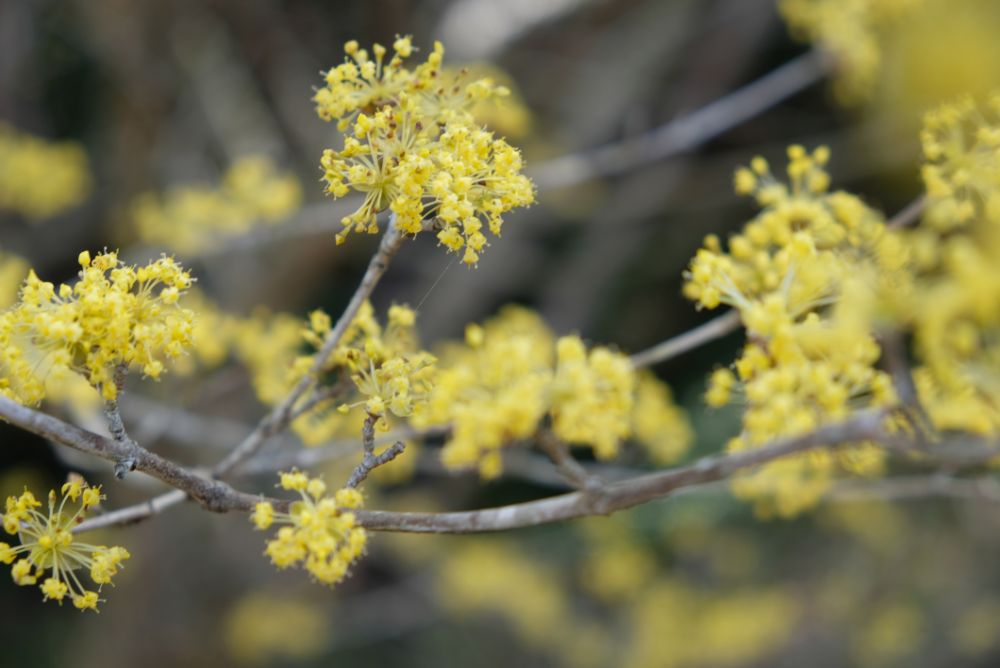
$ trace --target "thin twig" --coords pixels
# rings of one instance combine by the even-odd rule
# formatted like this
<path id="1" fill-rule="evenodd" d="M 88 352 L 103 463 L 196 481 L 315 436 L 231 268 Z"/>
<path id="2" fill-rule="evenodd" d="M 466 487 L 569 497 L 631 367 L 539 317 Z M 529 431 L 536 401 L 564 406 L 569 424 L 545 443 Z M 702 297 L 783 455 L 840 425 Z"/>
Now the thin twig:
<path id="1" fill-rule="evenodd" d="M 320 373 L 364 302 L 368 299 L 401 245 L 403 238 L 395 223 L 394 214 L 390 219 L 378 249 L 372 258 L 359 286 L 334 326 L 325 338 L 311 367 L 282 402 L 276 406 L 236 448 L 213 468 L 213 476 L 222 478 L 256 453 L 269 437 L 284 430 L 292 417 L 295 404 L 315 381 L 316 376 Z"/>
<path id="2" fill-rule="evenodd" d="M 691 150 L 763 112 L 820 80 L 830 69 L 830 60 L 819 51 L 810 51 L 788 62 L 760 78 L 688 114 L 644 134 L 610 145 L 548 161 L 537 166 L 530 173 L 540 189 L 572 186 L 596 178 L 614 175 Z"/>
<path id="3" fill-rule="evenodd" d="M 537 436 L 536 441 L 555 466 L 560 475 L 575 488 L 583 490 L 593 490 L 598 488 L 603 484 L 600 480 L 588 472 L 573 456 L 567 444 L 550 432 L 543 430 Z"/>
<path id="4" fill-rule="evenodd" d="M 161 512 L 167 508 L 180 503 L 188 498 L 187 492 L 178 489 L 174 489 L 151 498 L 148 501 L 101 514 L 87 519 L 73 528 L 74 533 L 79 533 L 105 527 L 132 524 L 148 518 Z"/>
<path id="5" fill-rule="evenodd" d="M 357 452 L 357 439 L 340 439 L 319 447 L 309 447 L 290 452 L 280 452 L 264 457 L 257 457 L 247 462 L 238 472 L 242 475 L 251 475 L 295 468 L 303 469 L 312 467 L 330 460 L 352 455 Z M 419 440 L 444 436 L 450 432 L 450 427 L 446 425 L 418 429 L 403 427 L 375 437 L 374 446 L 378 446 L 395 443 L 396 441 Z"/>
<path id="6" fill-rule="evenodd" d="M 128 435 L 119 407 L 119 401 L 124 393 L 125 380 L 127 375 L 128 365 L 120 362 L 115 368 L 112 379 L 116 389 L 116 398 L 105 401 L 105 415 L 108 421 L 108 428 L 113 440 L 126 449 L 127 454 L 114 462 L 114 474 L 119 479 L 124 479 L 128 473 L 136 468 L 137 443 Z"/>
<path id="7" fill-rule="evenodd" d="M 668 360 L 690 351 L 712 341 L 723 337 L 737 330 L 741 323 L 739 311 L 733 310 L 710 320 L 694 328 L 645 350 L 631 356 L 630 360 L 635 368 L 642 368 L 652 366 Z"/>
<path id="8" fill-rule="evenodd" d="M 889 500 L 917 499 L 941 497 L 1000 503 L 1000 482 L 995 477 L 987 476 L 976 478 L 959 478 L 945 474 L 934 474 L 930 475 L 897 477 L 874 480 L 845 480 L 838 483 L 824 497 L 834 501 L 856 501 L 876 499 Z"/>
<path id="9" fill-rule="evenodd" d="M 897 229 L 907 227 L 915 223 L 927 207 L 927 199 L 926 195 L 921 195 L 916 198 L 889 220 L 886 224 L 888 228 Z"/>
<path id="10" fill-rule="evenodd" d="M 923 447 L 935 439 L 935 431 L 933 422 L 919 398 L 911 367 L 907 359 L 903 338 L 898 331 L 887 331 L 879 337 L 885 365 L 890 374 L 899 402 L 902 414 L 914 430 L 917 437 L 917 447 Z"/>
<path id="11" fill-rule="evenodd" d="M 0 417 L 16 426 L 82 452 L 113 462 L 134 458 L 134 469 L 158 479 L 172 487 L 183 490 L 207 509 L 221 512 L 229 509 L 228 504 L 247 502 L 257 497 L 239 492 L 227 484 L 188 469 L 147 450 L 135 443 L 127 444 L 85 430 L 43 413 L 19 404 L 5 397 L 0 396 Z"/>
<path id="12" fill-rule="evenodd" d="M 405 446 L 403 442 L 397 441 L 377 456 L 374 451 L 375 440 L 374 435 L 375 427 L 378 417 L 370 414 L 366 417 L 363 427 L 363 460 L 353 471 L 347 483 L 347 487 L 355 488 L 365 480 L 372 470 L 391 461 L 404 452 Z"/>

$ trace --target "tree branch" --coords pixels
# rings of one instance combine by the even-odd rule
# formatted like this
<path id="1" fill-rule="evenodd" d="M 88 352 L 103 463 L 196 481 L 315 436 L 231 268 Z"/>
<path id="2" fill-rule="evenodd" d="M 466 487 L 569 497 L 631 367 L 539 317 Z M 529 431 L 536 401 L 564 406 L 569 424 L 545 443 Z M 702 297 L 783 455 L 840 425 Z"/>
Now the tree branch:
<path id="1" fill-rule="evenodd" d="M 927 204 L 927 199 L 926 195 L 921 195 L 916 198 L 889 220 L 887 221 L 886 226 L 893 229 L 898 229 L 910 226 L 918 220 L 926 208 Z"/>
<path id="2" fill-rule="evenodd" d="M 18 427 L 74 449 L 115 463 L 131 458 L 134 462 L 134 470 L 143 472 L 173 487 L 183 490 L 208 510 L 221 512 L 231 509 L 233 505 L 256 500 L 255 496 L 240 492 L 225 483 L 215 480 L 183 467 L 143 448 L 137 444 L 120 442 L 76 427 L 46 414 L 21 405 L 5 397 L 0 396 L 0 417 Z"/>
<path id="3" fill-rule="evenodd" d="M 651 131 L 621 142 L 551 160 L 537 166 L 530 174 L 540 189 L 565 187 L 579 184 L 595 178 L 615 175 L 643 165 L 691 150 L 730 129 L 754 117 L 820 80 L 830 70 L 831 61 L 819 51 L 810 51 L 784 64 L 760 78 L 686 115 L 671 121 Z"/>
<path id="4" fill-rule="evenodd" d="M 709 342 L 723 337 L 739 329 L 741 322 L 739 311 L 732 310 L 681 334 L 666 340 L 648 349 L 632 355 L 630 359 L 634 368 L 642 368 L 652 366 L 676 357 L 699 347 Z"/>
<path id="5" fill-rule="evenodd" d="M 404 443 L 398 440 L 377 456 L 374 451 L 374 435 L 375 427 L 378 417 L 370 414 L 365 419 L 363 430 L 363 460 L 353 471 L 347 483 L 347 487 L 355 488 L 365 480 L 372 470 L 391 461 L 401 454 L 405 448 Z"/>
<path id="6" fill-rule="evenodd" d="M 316 355 L 314 363 L 285 399 L 272 410 L 245 439 L 214 467 L 212 473 L 214 477 L 224 477 L 256 453 L 269 437 L 284 430 L 292 418 L 295 404 L 314 382 L 334 349 L 338 344 L 362 305 L 369 297 L 401 245 L 403 238 L 395 223 L 394 214 L 390 219 L 377 251 L 370 260 L 368 267 L 356 291 L 334 326 L 325 338 L 323 344 Z"/>
<path id="7" fill-rule="evenodd" d="M 442 513 L 414 513 L 359 510 L 355 512 L 359 525 L 371 530 L 428 533 L 472 533 L 500 531 L 544 524 L 593 515 L 604 515 L 667 496 L 680 489 L 698 486 L 727 478 L 739 471 L 790 455 L 822 447 L 855 441 L 878 440 L 888 437 L 882 425 L 885 415 L 882 411 L 860 413 L 848 421 L 823 427 L 803 436 L 783 439 L 756 449 L 702 459 L 694 464 L 608 484 L 598 492 L 574 492 L 525 503 L 474 511 Z"/>
<path id="8" fill-rule="evenodd" d="M 930 474 L 932 475 L 896 477 L 869 481 L 845 480 L 838 483 L 824 498 L 836 501 L 858 501 L 876 499 L 893 500 L 918 499 L 940 497 L 996 503 L 1000 503 L 1000 482 L 995 477 L 989 476 L 974 478 L 960 478 L 945 474 Z"/>

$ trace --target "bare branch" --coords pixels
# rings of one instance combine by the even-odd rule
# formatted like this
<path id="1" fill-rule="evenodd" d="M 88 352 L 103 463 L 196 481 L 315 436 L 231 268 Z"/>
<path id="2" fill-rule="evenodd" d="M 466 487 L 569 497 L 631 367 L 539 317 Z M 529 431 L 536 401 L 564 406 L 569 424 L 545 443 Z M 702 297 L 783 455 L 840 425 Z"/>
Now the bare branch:
<path id="1" fill-rule="evenodd" d="M 646 133 L 618 143 L 567 156 L 542 163 L 529 172 L 540 189 L 572 186 L 600 177 L 610 176 L 691 150 L 730 129 L 754 117 L 817 82 L 830 70 L 831 60 L 816 50 L 801 55 L 751 83 L 688 114 Z"/>
<path id="2" fill-rule="evenodd" d="M 231 509 L 231 504 L 241 504 L 257 497 L 239 492 L 228 485 L 190 470 L 145 449 L 134 443 L 123 443 L 76 427 L 46 414 L 21 405 L 5 397 L 0 396 L 0 417 L 21 428 L 77 450 L 116 463 L 130 458 L 134 460 L 134 469 L 150 475 L 173 487 L 183 490 L 208 510 L 220 512 Z"/>
<path id="3" fill-rule="evenodd" d="M 732 310 L 681 334 L 631 356 L 632 365 L 636 368 L 642 368 L 655 365 L 683 354 L 714 340 L 721 338 L 739 329 L 741 323 L 739 311 Z"/>
<path id="4" fill-rule="evenodd" d="M 580 491 L 525 503 L 474 511 L 443 513 L 405 513 L 356 510 L 358 524 L 372 530 L 430 533 L 474 533 L 499 531 L 538 525 L 593 515 L 604 515 L 667 496 L 680 489 L 702 485 L 727 478 L 739 471 L 790 455 L 822 447 L 857 441 L 880 440 L 888 436 L 883 427 L 884 412 L 863 412 L 847 421 L 822 427 L 806 435 L 780 440 L 757 449 L 706 458 L 688 466 L 676 468 L 608 484 L 597 493 Z"/>
<path id="5" fill-rule="evenodd" d="M 599 488 L 602 483 L 598 478 L 590 474 L 573 456 L 567 444 L 548 431 L 541 431 L 537 437 L 536 441 L 555 466 L 560 475 L 573 487 L 583 490 L 593 490 Z"/>
<path id="6" fill-rule="evenodd" d="M 294 468 L 309 468 L 330 460 L 352 455 L 357 452 L 357 439 L 341 439 L 320 447 L 309 447 L 290 452 L 280 452 L 264 457 L 257 457 L 249 461 L 239 469 L 238 474 L 245 475 L 265 473 Z M 421 440 L 445 435 L 451 430 L 447 425 L 417 429 L 406 427 L 394 430 L 374 438 L 374 447 L 408 440 Z"/>
<path id="7" fill-rule="evenodd" d="M 92 530 L 111 526 L 131 524 L 148 518 L 184 501 L 189 497 L 186 491 L 175 489 L 152 498 L 145 502 L 126 507 L 89 518 L 73 528 L 74 533 L 80 533 Z"/>
<path id="8" fill-rule="evenodd" d="M 898 229 L 910 226 L 917 221 L 926 208 L 927 204 L 927 196 L 922 194 L 901 210 L 886 223 L 887 227 L 894 229 Z"/>
<path id="9" fill-rule="evenodd" d="M 858 501 L 875 499 L 890 500 L 918 499 L 940 497 L 1000 503 L 1000 482 L 995 477 L 959 478 L 945 474 L 931 474 L 933 475 L 897 477 L 866 481 L 860 480 L 845 480 L 838 483 L 825 497 L 834 501 Z"/>

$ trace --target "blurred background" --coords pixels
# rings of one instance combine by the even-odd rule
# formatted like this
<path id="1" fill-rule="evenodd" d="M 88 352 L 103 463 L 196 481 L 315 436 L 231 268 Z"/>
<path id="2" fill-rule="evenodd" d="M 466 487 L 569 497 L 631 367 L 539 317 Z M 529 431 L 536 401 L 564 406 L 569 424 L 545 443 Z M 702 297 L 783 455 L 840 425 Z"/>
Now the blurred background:
<path id="1" fill-rule="evenodd" d="M 260 306 L 301 317 L 315 307 L 336 314 L 350 296 L 377 241 L 358 237 L 337 248 L 332 240 L 345 206 L 322 195 L 318 156 L 341 139 L 314 114 L 311 98 L 324 70 L 342 61 L 344 41 L 391 43 L 396 34 L 411 34 L 423 54 L 441 39 L 447 64 L 490 73 L 515 91 L 507 108 L 484 110 L 484 121 L 520 149 L 538 183 L 537 205 L 513 213 L 474 271 L 441 252 L 427 234 L 406 245 L 374 295 L 378 312 L 394 301 L 417 307 L 421 337 L 430 347 L 513 302 L 536 309 L 554 330 L 635 353 L 708 319 L 681 296 L 682 271 L 706 234 L 733 232 L 755 213 L 753 203 L 732 194 L 732 171 L 760 153 L 781 168 L 787 144 L 830 145 L 832 182 L 891 216 L 920 194 L 918 121 L 927 107 L 962 92 L 981 93 L 1000 83 L 999 9 L 993 0 L 926 1 L 878 34 L 879 64 L 863 96 L 842 95 L 820 59 L 796 90 L 719 133 L 648 158 L 628 160 L 594 178 L 576 176 L 563 156 L 589 157 L 596 146 L 646 146 L 648 134 L 805 55 L 811 45 L 792 40 L 773 0 L 307 0 L 174 2 L 5 0 L 0 5 L 0 137 L 31 134 L 64 151 L 55 167 L 15 168 L 1 146 L 0 251 L 22 257 L 47 281 L 69 280 L 82 249 L 118 248 L 132 262 L 172 252 L 196 274 L 200 291 L 227 312 L 246 315 Z M 138 526 L 108 532 L 98 540 L 126 545 L 133 555 L 98 617 L 40 601 L 39 592 L 0 578 L 0 665 L 21 666 L 410 666 L 992 666 L 1000 664 L 1000 517 L 983 501 L 886 498 L 849 489 L 796 520 L 762 520 L 718 485 L 617 515 L 494 536 L 473 537 L 376 535 L 350 580 L 333 590 L 310 583 L 302 571 L 276 572 L 261 554 L 264 542 L 242 515 L 213 516 L 187 504 Z M 264 413 L 240 364 L 226 363 L 207 376 L 131 383 L 123 406 L 139 441 L 187 464 L 212 462 Z M 488 484 L 418 464 L 413 475 L 381 481 L 370 507 L 417 510 L 483 508 L 553 493 L 552 482 L 509 475 Z M 114 506 L 145 499 L 159 488 L 134 476 L 119 484 L 104 465 L 75 457 L 10 427 L 0 427 L 0 493 L 57 486 L 71 470 L 104 484 Z M 687 411 L 696 434 L 694 455 L 716 452 L 739 425 L 734 412 L 702 408 L 706 374 L 734 357 L 742 341 L 733 335 L 654 369 Z M 179 246 L 159 232 L 165 219 L 203 216 L 209 205 L 173 200 L 184 189 L 253 191 L 263 175 L 277 175 L 281 206 Z M 33 188 L 48 188 L 68 201 L 54 212 L 16 205 Z M 319 469 L 340 477 L 355 461 L 347 457 Z M 182 433 L 195 417 L 211 420 L 211 432 Z M 268 490 L 273 477 L 238 482 L 242 488 Z"/>

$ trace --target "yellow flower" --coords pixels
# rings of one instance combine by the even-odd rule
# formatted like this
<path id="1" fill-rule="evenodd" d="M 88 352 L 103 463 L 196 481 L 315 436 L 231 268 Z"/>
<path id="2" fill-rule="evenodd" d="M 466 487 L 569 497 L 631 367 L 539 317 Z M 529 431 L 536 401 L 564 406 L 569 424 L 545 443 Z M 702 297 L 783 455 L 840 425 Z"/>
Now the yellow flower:
<path id="1" fill-rule="evenodd" d="M 708 238 L 686 274 L 685 294 L 709 309 L 725 303 L 738 309 L 750 339 L 734 370 L 718 369 L 712 375 L 705 401 L 714 406 L 726 405 L 735 394 L 745 402 L 741 435 L 730 442 L 729 450 L 752 449 L 776 438 L 809 432 L 822 424 L 844 419 L 857 409 L 890 405 L 896 401 L 889 375 L 875 367 L 881 353 L 873 332 L 876 314 L 889 313 L 905 301 L 911 287 L 906 246 L 899 235 L 887 229 L 880 215 L 846 192 L 828 192 L 829 178 L 823 167 L 830 155 L 822 146 L 810 155 L 802 146 L 789 147 L 788 185 L 774 178 L 765 160 L 756 157 L 749 166 L 737 170 L 734 184 L 737 192 L 754 196 L 763 210 L 729 241 L 727 251 L 716 237 Z M 877 449 L 861 444 L 832 453 L 816 453 L 771 463 L 740 476 L 733 485 L 738 494 L 756 500 L 759 512 L 792 515 L 815 505 L 837 473 L 872 474 L 880 470 L 882 458 Z"/>
<path id="2" fill-rule="evenodd" d="M 452 428 L 441 454 L 443 464 L 450 469 L 476 468 L 485 479 L 502 473 L 501 449 L 532 439 L 548 415 L 554 435 L 570 444 L 592 448 L 597 458 L 614 458 L 624 440 L 635 435 L 659 461 L 678 458 L 689 445 L 690 431 L 680 410 L 671 402 L 668 389 L 649 377 L 639 383 L 628 357 L 603 347 L 586 348 L 578 336 L 556 339 L 537 315 L 523 308 L 507 307 L 485 325 L 468 325 L 464 345 L 454 343 L 442 347 L 438 374 L 425 411 L 411 419 L 417 427 L 446 424 Z"/>
<path id="3" fill-rule="evenodd" d="M 553 420 L 553 433 L 570 444 L 588 444 L 592 446 L 598 459 L 610 459 L 617 455 L 621 441 L 631 433 L 631 415 L 635 380 L 631 363 L 626 356 L 601 347 L 593 348 L 588 352 L 579 337 L 562 337 L 556 343 L 557 363 L 552 385 L 551 412 Z"/>
<path id="4" fill-rule="evenodd" d="M 77 609 L 97 609 L 98 593 L 84 588 L 75 572 L 88 569 L 91 578 L 98 587 L 108 584 L 120 569 L 122 562 L 130 558 L 129 552 L 121 547 L 96 546 L 75 540 L 72 528 L 85 518 L 87 509 L 97 504 L 102 498 L 99 487 L 89 487 L 82 479 L 74 478 L 62 487 L 62 500 L 53 489 L 48 497 L 48 514 L 44 515 L 35 509 L 41 505 L 28 490 L 17 497 L 8 497 L 4 517 L 4 527 L 8 534 L 18 534 L 21 544 L 13 548 L 5 543 L 0 543 L 0 561 L 7 564 L 14 562 L 11 573 L 15 583 L 24 586 L 37 584 L 47 570 L 52 573 L 39 584 L 45 600 L 54 600 L 61 603 L 68 594 Z M 81 501 L 79 506 L 72 514 L 66 504 Z"/>
<path id="5" fill-rule="evenodd" d="M 291 504 L 288 513 L 277 512 L 268 502 L 258 503 L 251 518 L 258 529 L 266 529 L 273 523 L 283 525 L 272 540 L 268 541 L 265 553 L 280 570 L 300 563 L 317 581 L 332 585 L 340 581 L 347 575 L 350 565 L 363 553 L 367 539 L 364 528 L 355 526 L 354 514 L 343 511 L 361 506 L 361 494 L 352 489 L 343 489 L 336 492 L 333 497 L 327 496 L 325 484 L 319 478 L 311 478 L 300 472 L 280 473 L 282 488 L 300 492 L 300 500 Z"/>
<path id="6" fill-rule="evenodd" d="M 395 215 L 397 227 L 405 234 L 415 235 L 424 230 L 425 221 L 433 220 L 439 227 L 437 238 L 451 252 L 463 251 L 463 262 L 474 266 L 487 242 L 483 227 L 499 237 L 505 212 L 534 202 L 533 184 L 521 173 L 522 163 L 519 151 L 475 124 L 469 109 L 473 103 L 507 91 L 484 78 L 467 84 L 459 74 L 450 83 L 439 80 L 443 47 L 438 43 L 426 62 L 412 71 L 403 67 L 404 53 L 409 54 L 409 39 L 397 40 L 397 52 L 389 63 L 383 67 L 384 48 L 376 44 L 374 61 L 354 43 L 348 43 L 349 61 L 327 73 L 327 87 L 316 93 L 317 109 L 325 120 L 339 119 L 338 127 L 342 132 L 353 126 L 352 135 L 345 138 L 343 150 L 324 150 L 321 163 L 329 195 L 342 198 L 352 190 L 364 193 L 364 201 L 356 211 L 342 219 L 343 229 L 335 239 L 342 244 L 349 233 L 378 233 L 378 214 L 388 209 Z"/>
<path id="7" fill-rule="evenodd" d="M 191 343 L 193 313 L 176 305 L 177 297 L 191 286 L 192 278 L 173 259 L 165 256 L 142 267 L 122 265 L 115 252 L 104 252 L 91 259 L 88 252 L 78 257 L 82 267 L 76 284 L 56 286 L 40 280 L 32 271 L 24 283 L 18 304 L 0 315 L 0 341 L 5 345 L 0 351 L 0 393 L 24 403 L 36 403 L 44 397 L 44 389 L 37 372 L 69 368 L 82 374 L 108 400 L 114 400 L 118 391 L 113 377 L 120 366 L 137 367 L 147 376 L 158 378 L 164 369 L 164 360 L 179 357 Z M 40 359 L 34 366 L 30 361 L 35 355 Z"/>
<path id="8" fill-rule="evenodd" d="M 925 216 L 908 238 L 918 259 L 918 286 L 903 321 L 913 326 L 917 367 L 914 374 L 919 396 L 934 426 L 942 430 L 960 430 L 988 436 L 1000 432 L 998 344 L 1000 329 L 1000 269 L 995 262 L 1000 246 L 1000 96 L 996 93 L 987 105 L 978 105 L 966 98 L 927 113 L 922 136 L 926 161 L 924 173 L 928 204 Z"/>

